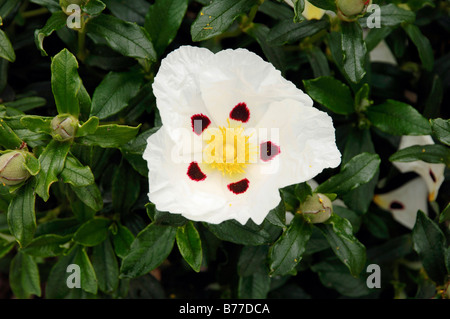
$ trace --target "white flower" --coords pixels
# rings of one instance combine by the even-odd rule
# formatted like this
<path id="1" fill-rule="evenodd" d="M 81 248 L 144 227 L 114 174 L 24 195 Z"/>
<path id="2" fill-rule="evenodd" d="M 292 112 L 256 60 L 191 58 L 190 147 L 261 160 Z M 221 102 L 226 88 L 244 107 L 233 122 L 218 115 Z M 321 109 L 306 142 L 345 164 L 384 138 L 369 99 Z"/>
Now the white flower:
<path id="1" fill-rule="evenodd" d="M 445 164 L 439 164 L 429 163 L 422 161 L 414 161 L 412 162 L 393 162 L 393 165 L 396 166 L 399 171 L 403 173 L 410 172 L 414 172 L 421 176 L 424 180 L 428 188 L 428 200 L 433 201 L 436 199 L 439 189 L 444 180 L 444 176 Z M 434 144 L 432 137 L 427 135 L 428 136 L 402 136 L 399 146 L 399 149 L 403 149 L 410 146 L 417 145 L 427 145 Z"/>
<path id="2" fill-rule="evenodd" d="M 398 188 L 390 192 L 382 194 L 378 194 L 374 196 L 374 202 L 381 208 L 385 210 L 390 211 L 394 219 L 401 224 L 410 229 L 414 227 L 418 210 L 422 211 L 426 214 L 428 214 L 427 199 L 427 186 L 423 180 L 419 176 Z"/>
<path id="3" fill-rule="evenodd" d="M 159 210 L 182 215 L 190 220 L 217 223 L 232 219 L 244 224 L 250 219 L 259 225 L 270 211 L 280 203 L 279 188 L 309 180 L 326 168 L 334 168 L 340 164 L 340 154 L 335 144 L 334 128 L 330 116 L 312 107 L 313 101 L 292 83 L 284 79 L 278 70 L 255 54 L 243 49 L 225 50 L 215 54 L 204 48 L 184 46 L 172 52 L 162 61 L 160 69 L 154 80 L 153 89 L 163 125 L 156 133 L 149 137 L 148 144 L 143 156 L 147 160 L 149 169 L 149 198 Z M 227 139 L 227 133 L 234 134 Z"/>
<path id="4" fill-rule="evenodd" d="M 313 5 L 309 1 L 305 0 L 304 3 L 305 5 L 302 14 L 307 20 L 311 20 L 314 19 L 319 20 L 322 18 L 326 11 Z M 294 7 L 292 0 L 285 0 L 286 3 L 293 7 Z"/>

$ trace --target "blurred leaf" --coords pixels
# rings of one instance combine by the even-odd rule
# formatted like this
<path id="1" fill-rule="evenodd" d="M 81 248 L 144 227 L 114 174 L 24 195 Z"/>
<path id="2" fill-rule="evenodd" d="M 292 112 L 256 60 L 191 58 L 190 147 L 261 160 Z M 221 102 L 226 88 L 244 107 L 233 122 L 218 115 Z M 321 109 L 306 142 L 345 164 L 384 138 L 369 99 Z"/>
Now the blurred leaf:
<path id="1" fill-rule="evenodd" d="M 241 251 L 237 266 L 237 271 L 239 276 L 242 277 L 252 276 L 255 272 L 263 272 L 267 277 L 267 270 L 268 270 L 266 261 L 268 256 L 269 248 L 267 245 L 261 245 L 259 246 L 244 246 Z"/>
<path id="2" fill-rule="evenodd" d="M 150 4 L 145 0 L 136 0 L 132 1 L 124 0 L 104 0 L 104 2 L 107 6 L 110 11 L 117 17 L 123 20 L 136 23 L 143 26 L 145 20 L 145 16 L 148 11 Z"/>
<path id="3" fill-rule="evenodd" d="M 31 3 L 34 3 L 42 6 L 47 8 L 48 10 L 52 12 L 56 11 L 61 10 L 61 8 L 58 0 L 30 0 Z M 13 2 L 12 0 L 11 2 Z"/>
<path id="4" fill-rule="evenodd" d="M 116 290 L 119 284 L 119 268 L 117 260 L 113 249 L 110 240 L 106 238 L 102 243 L 98 245 L 93 248 L 92 257 L 92 264 L 95 271 L 96 277 L 98 281 L 98 288 L 102 291 L 106 293 L 110 293 Z"/>
<path id="5" fill-rule="evenodd" d="M 113 234 L 113 242 L 116 255 L 121 258 L 125 258 L 129 251 L 129 249 L 131 245 L 135 238 L 134 236 L 128 228 L 118 223 L 117 226 L 117 233 Z"/>
<path id="6" fill-rule="evenodd" d="M 77 96 L 81 86 L 81 79 L 78 74 L 78 63 L 76 59 L 67 49 L 63 49 L 62 51 L 53 57 L 51 67 L 52 76 L 51 77 L 52 91 L 54 96 L 57 109 L 59 114 L 70 114 L 76 117 L 78 117 L 80 111 Z"/>
<path id="7" fill-rule="evenodd" d="M 16 56 L 14 50 L 10 41 L 8 37 L 4 31 L 0 30 L 0 58 L 6 59 L 10 62 L 14 62 L 16 58 Z"/>
<path id="8" fill-rule="evenodd" d="M 114 209 L 117 213 L 125 214 L 129 212 L 131 208 L 138 198 L 140 193 L 140 189 L 139 176 L 126 161 L 122 161 L 120 165 L 115 171 L 113 175 L 112 182 L 111 190 L 112 194 L 112 202 Z"/>
<path id="9" fill-rule="evenodd" d="M 306 92 L 309 94 L 312 99 L 326 107 L 335 113 L 344 115 L 353 113 L 355 111 L 354 106 L 354 101 L 349 87 L 340 81 L 332 77 L 321 77 L 311 80 L 303 80 Z"/>
<path id="10" fill-rule="evenodd" d="M 320 20 L 307 20 L 300 23 L 295 23 L 291 20 L 284 20 L 279 23 L 274 27 L 272 28 L 267 36 L 267 42 L 275 46 L 279 46 L 288 43 L 292 43 L 313 35 L 320 31 L 325 29 L 329 27 L 329 22 L 327 18 L 324 18 Z"/>
<path id="11" fill-rule="evenodd" d="M 201 241 L 200 236 L 198 232 L 193 223 L 190 221 L 183 226 L 177 228 L 176 236 L 176 240 L 178 248 L 185 261 L 197 272 L 199 272 L 202 264 L 203 255 Z"/>
<path id="12" fill-rule="evenodd" d="M 343 56 L 343 69 L 352 82 L 357 83 L 361 81 L 366 73 L 365 69 L 365 65 L 367 50 L 366 45 L 363 39 L 363 34 L 361 26 L 356 23 L 344 22 L 341 24 L 342 28 L 342 36 L 341 41 Z"/>
<path id="13" fill-rule="evenodd" d="M 31 180 L 17 190 L 15 195 L 9 205 L 7 216 L 8 223 L 11 234 L 15 237 L 21 247 L 27 246 L 33 238 L 36 228 L 35 203 L 34 185 L 33 180 Z"/>
<path id="14" fill-rule="evenodd" d="M 448 220 L 450 220 L 450 202 L 442 211 L 439 217 L 439 223 L 442 223 Z"/>
<path id="15" fill-rule="evenodd" d="M 416 222 L 412 232 L 413 245 L 414 249 L 418 254 L 429 277 L 438 284 L 444 283 L 447 273 L 445 265 L 445 255 L 444 251 L 447 246 L 445 237 L 439 226 L 426 216 L 420 209 L 417 214 Z"/>
<path id="16" fill-rule="evenodd" d="M 128 255 L 123 259 L 121 267 L 121 276 L 127 278 L 132 278 L 144 275 L 157 267 L 165 260 L 172 250 L 176 234 L 176 228 L 169 226 L 150 224 L 140 232 L 132 244 L 129 251 Z"/>
<path id="17" fill-rule="evenodd" d="M 251 7 L 258 4 L 259 0 L 215 0 L 210 5 L 203 7 L 196 19 L 191 26 L 191 35 L 193 41 L 204 41 L 225 32 L 239 15 L 243 14 L 250 10 Z"/>
<path id="18" fill-rule="evenodd" d="M 447 145 L 448 146 L 450 146 L 450 119 L 445 120 L 440 118 L 436 118 L 438 119 L 431 120 L 431 122 L 433 134 L 439 141 Z"/>
<path id="19" fill-rule="evenodd" d="M 139 130 L 141 125 L 134 127 L 123 125 L 111 124 L 106 125 L 102 125 L 98 126 L 95 132 L 91 134 L 78 138 L 78 142 L 83 145 L 95 146 L 99 146 L 103 148 L 117 148 L 133 139 L 137 134 Z"/>
<path id="20" fill-rule="evenodd" d="M 362 153 L 354 157 L 343 166 L 341 172 L 333 176 L 316 188 L 315 192 L 328 193 L 344 194 L 370 181 L 374 176 L 378 170 L 381 161 L 378 154 Z"/>
<path id="21" fill-rule="evenodd" d="M 434 63 L 434 55 L 431 44 L 427 37 L 423 35 L 418 26 L 411 24 L 403 24 L 402 27 L 406 32 L 417 48 L 419 55 L 420 59 L 425 70 L 430 71 L 432 70 Z"/>
<path id="22" fill-rule="evenodd" d="M 302 215 L 296 214 L 288 229 L 284 231 L 280 238 L 270 247 L 269 254 L 270 272 L 271 276 L 280 275 L 284 275 L 290 273 L 298 263 L 299 263 L 306 248 L 307 243 L 312 233 L 312 225 L 305 221 Z"/>
<path id="23" fill-rule="evenodd" d="M 62 255 L 66 249 L 63 245 L 72 239 L 70 236 L 63 236 L 52 234 L 47 234 L 35 238 L 24 248 L 20 250 L 30 256 L 43 257 L 53 257 Z"/>
<path id="24" fill-rule="evenodd" d="M 239 278 L 238 287 L 238 298 L 243 299 L 263 299 L 267 298 L 267 295 L 270 289 L 270 285 L 271 279 L 267 273 L 259 272 L 255 272 L 249 276 L 241 277 Z"/>
<path id="25" fill-rule="evenodd" d="M 88 33 L 91 33 L 104 39 L 111 48 L 125 56 L 144 59 L 152 61 L 156 61 L 156 53 L 150 40 L 148 34 L 144 29 L 137 25 L 129 22 L 124 21 L 113 16 L 101 14 L 88 22 L 87 27 Z"/>
<path id="26" fill-rule="evenodd" d="M 395 153 L 388 158 L 392 162 L 411 162 L 420 160 L 425 162 L 432 163 L 444 163 L 450 167 L 450 150 L 447 146 L 432 144 L 434 145 L 414 145 L 400 150 Z"/>
<path id="27" fill-rule="evenodd" d="M 53 139 L 46 147 L 42 153 L 39 158 L 41 169 L 36 177 L 37 184 L 36 187 L 36 193 L 46 202 L 49 198 L 49 191 L 50 187 L 54 182 L 58 181 L 58 177 L 64 168 L 64 164 L 68 153 L 70 148 L 70 142 L 59 142 Z"/>
<path id="28" fill-rule="evenodd" d="M 15 245 L 15 242 L 9 242 L 0 238 L 0 259 L 4 257 L 6 255 L 12 250 Z"/>
<path id="29" fill-rule="evenodd" d="M 82 11 L 86 13 L 91 16 L 96 16 L 100 14 L 106 7 L 105 3 L 99 0 L 90 0 L 85 4 L 81 6 Z"/>
<path id="30" fill-rule="evenodd" d="M 367 111 L 367 117 L 373 125 L 382 131 L 394 135 L 431 135 L 431 128 L 429 122 L 413 107 L 407 104 L 393 100 L 388 100 L 381 104 L 369 107 Z"/>
<path id="31" fill-rule="evenodd" d="M 145 27 L 151 38 L 156 51 L 159 57 L 163 53 L 167 46 L 172 42 L 176 35 L 188 7 L 188 0 L 157 0 L 154 4 L 150 6 L 145 18 Z"/>
<path id="32" fill-rule="evenodd" d="M 150 136 L 156 132 L 160 128 L 152 128 L 145 131 L 127 143 L 120 147 L 120 150 L 122 154 L 136 171 L 143 176 L 146 177 L 148 176 L 148 169 L 146 160 L 143 159 L 143 154 L 147 145 L 147 141 Z"/>
<path id="33" fill-rule="evenodd" d="M 318 47 L 317 46 L 313 46 L 307 50 L 306 51 L 307 56 L 315 77 L 317 78 L 319 77 L 330 76 L 331 74 L 330 69 L 327 58 L 323 51 Z"/>
<path id="34" fill-rule="evenodd" d="M 77 197 L 75 200 L 71 200 L 70 207 L 75 217 L 82 223 L 93 218 L 96 213 L 97 212 L 85 204 L 80 200 Z"/>
<path id="35" fill-rule="evenodd" d="M 111 220 L 104 218 L 97 217 L 87 221 L 76 231 L 72 239 L 77 243 L 81 244 L 81 245 L 90 247 L 98 245 L 104 241 L 107 238 L 109 230 L 109 225 L 111 224 Z"/>
<path id="36" fill-rule="evenodd" d="M 414 12 L 409 10 L 404 9 L 399 7 L 395 4 L 390 3 L 390 4 L 380 6 L 379 16 L 380 22 L 380 29 L 387 27 L 394 27 L 398 26 L 403 23 L 414 23 L 416 16 Z M 365 17 L 359 19 L 360 24 L 366 27 L 370 15 L 366 15 Z"/>
<path id="37" fill-rule="evenodd" d="M 64 168 L 61 172 L 60 177 L 64 183 L 68 183 L 74 186 L 78 187 L 87 186 L 93 184 L 95 181 L 94 175 L 93 175 L 89 166 L 83 166 L 77 158 L 70 154 L 69 153 L 64 164 Z"/>
<path id="38" fill-rule="evenodd" d="M 62 11 L 57 11 L 52 13 L 52 14 L 44 26 L 40 29 L 35 30 L 34 37 L 35 43 L 37 47 L 41 52 L 44 57 L 48 55 L 43 46 L 44 39 L 49 36 L 54 32 L 66 26 L 68 16 Z"/>
<path id="39" fill-rule="evenodd" d="M 325 223 L 316 225 L 323 233 L 337 257 L 346 265 L 352 275 L 356 277 L 360 274 L 364 267 L 366 262 L 366 248 L 353 234 L 353 230 L 351 224 L 348 220 L 337 215 L 333 214 L 331 218 Z"/>
<path id="40" fill-rule="evenodd" d="M 116 114 L 125 108 L 132 97 L 136 95 L 141 85 L 143 76 L 135 72 L 121 72 L 123 73 L 110 72 L 104 77 L 102 81 L 95 90 L 92 99 L 92 107 L 90 116 L 96 116 L 101 120 Z"/>
<path id="41" fill-rule="evenodd" d="M 24 299 L 28 298 L 32 295 L 41 296 L 40 280 L 38 267 L 36 263 L 32 257 L 25 254 L 19 251 L 14 257 L 11 262 L 10 267 L 9 282 L 12 290 L 14 294 L 17 298 Z"/>
<path id="42" fill-rule="evenodd" d="M 47 101 L 44 98 L 36 96 L 32 96 L 28 97 L 18 98 L 17 100 L 4 103 L 4 106 L 9 107 L 11 107 L 23 112 L 26 112 L 42 106 L 46 105 Z"/>
<path id="43" fill-rule="evenodd" d="M 71 186 L 71 188 L 75 193 L 80 200 L 86 205 L 91 208 L 95 211 L 98 211 L 102 209 L 103 205 L 103 199 L 99 189 L 97 185 L 95 183 L 90 185 L 81 187 Z"/>
<path id="44" fill-rule="evenodd" d="M 310 3 L 317 7 L 321 8 L 325 10 L 336 11 L 336 5 L 334 0 L 309 0 Z"/>

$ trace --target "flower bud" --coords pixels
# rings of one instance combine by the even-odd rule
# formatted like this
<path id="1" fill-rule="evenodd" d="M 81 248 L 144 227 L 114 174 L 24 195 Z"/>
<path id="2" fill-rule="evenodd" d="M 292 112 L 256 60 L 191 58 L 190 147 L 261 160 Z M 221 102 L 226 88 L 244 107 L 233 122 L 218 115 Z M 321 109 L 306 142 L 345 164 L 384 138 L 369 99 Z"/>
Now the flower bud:
<path id="1" fill-rule="evenodd" d="M 328 220 L 332 213 L 332 203 L 330 199 L 325 195 L 317 193 L 310 196 L 308 196 L 304 202 L 300 206 L 298 213 L 303 214 L 306 219 L 312 223 L 322 223 Z"/>
<path id="2" fill-rule="evenodd" d="M 69 11 L 67 10 L 70 5 L 76 5 L 79 7 L 83 6 L 87 4 L 88 0 L 60 0 L 59 2 L 62 9 L 67 15 L 71 15 L 73 13 L 70 9 Z"/>
<path id="3" fill-rule="evenodd" d="M 372 0 L 337 0 L 336 3 L 337 7 L 337 11 L 339 18 L 345 21 L 354 21 L 362 16 L 366 13 L 368 7 L 372 2 Z"/>
<path id="4" fill-rule="evenodd" d="M 0 182 L 6 185 L 11 186 L 19 184 L 29 178 L 30 174 L 24 165 L 25 163 L 25 156 L 27 152 L 23 151 L 11 151 L 0 156 Z"/>
<path id="5" fill-rule="evenodd" d="M 51 123 L 52 134 L 53 138 L 59 141 L 67 141 L 73 139 L 75 135 L 78 125 L 78 120 L 71 115 L 59 115 L 54 117 Z"/>

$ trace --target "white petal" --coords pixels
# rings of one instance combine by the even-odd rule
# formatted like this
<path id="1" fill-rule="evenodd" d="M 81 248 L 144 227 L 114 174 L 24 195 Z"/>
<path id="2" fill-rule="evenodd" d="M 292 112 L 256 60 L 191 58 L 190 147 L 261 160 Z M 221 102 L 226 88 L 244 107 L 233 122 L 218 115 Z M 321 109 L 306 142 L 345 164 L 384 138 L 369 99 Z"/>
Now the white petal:
<path id="1" fill-rule="evenodd" d="M 396 189 L 388 193 L 375 195 L 374 202 L 381 208 L 390 211 L 396 221 L 410 229 L 414 227 L 418 210 L 422 211 L 426 214 L 428 214 L 427 199 L 427 186 L 421 178 L 416 178 Z M 404 207 L 402 208 L 394 208 L 400 204 Z M 396 203 L 393 207 L 393 203 Z"/>
<path id="2" fill-rule="evenodd" d="M 422 161 L 416 161 L 412 162 L 393 162 L 393 165 L 396 166 L 399 171 L 403 173 L 410 172 L 414 172 L 421 176 L 424 180 L 428 188 L 429 197 L 429 201 L 433 201 L 437 196 L 439 189 L 443 182 L 444 178 L 445 164 L 439 164 L 429 163 Z M 410 146 L 417 145 L 428 145 L 435 144 L 431 136 L 402 136 L 401 141 L 399 145 L 399 149 L 403 149 Z"/>

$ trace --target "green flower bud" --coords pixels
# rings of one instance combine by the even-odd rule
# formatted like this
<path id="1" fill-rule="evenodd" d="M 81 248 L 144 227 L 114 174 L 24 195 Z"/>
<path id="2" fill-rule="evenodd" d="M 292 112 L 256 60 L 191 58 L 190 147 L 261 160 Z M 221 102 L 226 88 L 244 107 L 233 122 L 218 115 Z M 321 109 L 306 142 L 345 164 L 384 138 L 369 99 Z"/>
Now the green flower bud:
<path id="1" fill-rule="evenodd" d="M 67 15 L 71 15 L 73 12 L 69 10 L 70 11 L 67 11 L 67 7 L 73 4 L 78 6 L 80 7 L 85 5 L 90 1 L 88 0 L 60 0 L 59 2 L 62 9 Z"/>
<path id="2" fill-rule="evenodd" d="M 310 196 L 308 196 L 304 202 L 300 206 L 298 213 L 303 214 L 306 219 L 312 223 L 323 223 L 329 219 L 333 211 L 332 207 L 332 203 L 330 199 L 325 195 L 317 193 Z"/>
<path id="3" fill-rule="evenodd" d="M 53 138 L 59 141 L 66 141 L 70 140 L 74 138 L 78 127 L 78 120 L 74 116 L 66 114 L 62 114 L 64 115 L 59 115 L 53 118 L 51 122 L 52 134 Z"/>
<path id="4" fill-rule="evenodd" d="M 366 12 L 368 7 L 372 2 L 372 0 L 337 0 L 336 3 L 337 7 L 337 11 L 339 18 L 345 21 L 354 21 L 359 18 L 363 16 Z"/>
<path id="5" fill-rule="evenodd" d="M 24 151 L 11 151 L 0 156 L 0 182 L 6 185 L 11 186 L 19 184 L 24 181 L 28 179 L 31 175 L 25 167 L 24 165 L 26 160 L 25 157 L 28 152 Z"/>

